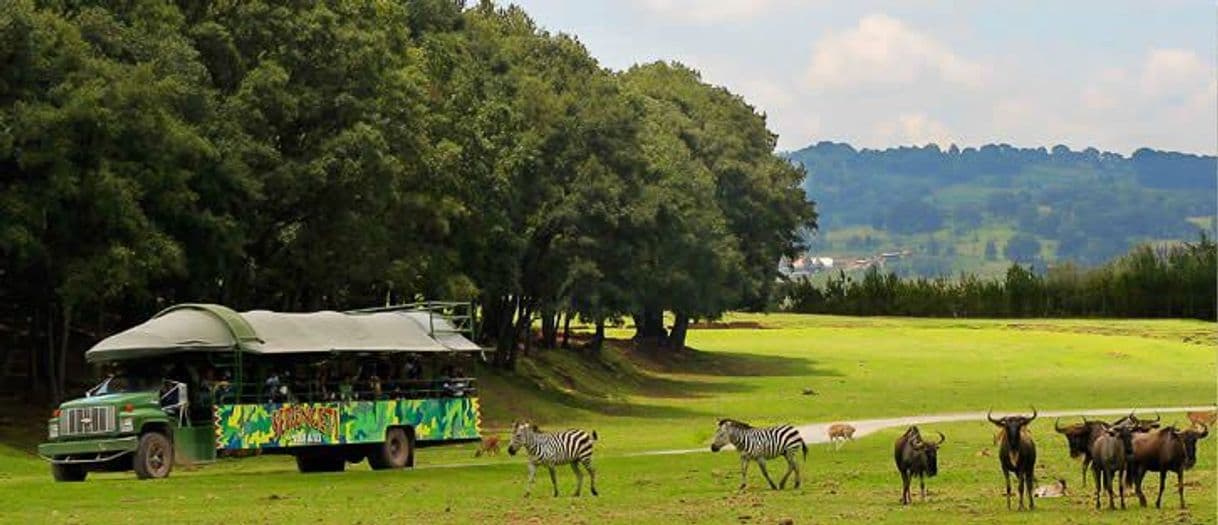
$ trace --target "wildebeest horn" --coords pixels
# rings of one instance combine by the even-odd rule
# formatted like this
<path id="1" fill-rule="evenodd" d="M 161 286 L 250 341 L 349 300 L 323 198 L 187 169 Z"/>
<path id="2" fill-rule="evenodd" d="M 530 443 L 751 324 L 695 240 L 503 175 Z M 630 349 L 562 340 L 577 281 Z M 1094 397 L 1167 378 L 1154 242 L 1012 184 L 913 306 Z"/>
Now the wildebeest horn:
<path id="1" fill-rule="evenodd" d="M 1038 414 L 1036 409 L 1033 405 L 1032 408 L 1032 415 L 1029 419 L 1029 422 L 1036 419 Z"/>
<path id="2" fill-rule="evenodd" d="M 996 425 L 1001 425 L 1000 421 L 992 418 L 992 407 L 987 413 L 987 420 Z"/>
<path id="3" fill-rule="evenodd" d="M 1200 423 L 1201 427 L 1203 428 L 1203 432 L 1199 435 L 1199 439 L 1202 439 L 1208 436 L 1208 426 L 1204 423 Z"/>
<path id="4" fill-rule="evenodd" d="M 1161 421 L 1161 414 L 1156 411 L 1156 418 L 1153 422 L 1157 422 Z"/>
<path id="5" fill-rule="evenodd" d="M 940 445 L 945 442 L 946 438 L 944 434 L 941 432 L 935 431 L 939 434 L 940 438 L 936 445 Z"/>

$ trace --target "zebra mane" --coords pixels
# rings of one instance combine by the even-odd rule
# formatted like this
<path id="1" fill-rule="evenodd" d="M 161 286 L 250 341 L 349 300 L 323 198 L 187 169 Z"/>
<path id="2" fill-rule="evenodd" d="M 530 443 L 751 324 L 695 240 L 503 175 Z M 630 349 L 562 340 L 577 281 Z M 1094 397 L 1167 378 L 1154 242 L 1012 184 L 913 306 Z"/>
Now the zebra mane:
<path id="1" fill-rule="evenodd" d="M 733 426 L 745 429 L 754 428 L 749 424 L 738 420 L 727 418 L 718 420 L 720 425 L 729 424 Z"/>

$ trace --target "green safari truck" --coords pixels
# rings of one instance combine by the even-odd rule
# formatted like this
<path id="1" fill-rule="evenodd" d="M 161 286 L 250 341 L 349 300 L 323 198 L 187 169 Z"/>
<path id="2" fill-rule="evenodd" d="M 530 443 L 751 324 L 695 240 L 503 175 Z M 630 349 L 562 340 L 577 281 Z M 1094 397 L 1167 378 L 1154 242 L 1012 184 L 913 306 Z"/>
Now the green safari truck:
<path id="1" fill-rule="evenodd" d="M 206 463 L 224 455 L 285 454 L 294 456 L 300 472 L 341 471 L 348 464 L 366 460 L 374 470 L 413 467 L 416 449 L 431 445 L 480 439 L 480 411 L 475 380 L 463 373 L 484 350 L 469 340 L 476 320 L 468 303 L 430 302 L 348 312 L 280 313 L 260 310 L 239 312 L 213 304 L 182 304 L 163 310 L 144 323 L 103 340 L 86 352 L 86 359 L 103 370 L 103 379 L 80 398 L 61 403 L 47 423 L 48 440 L 37 448 L 40 455 L 49 462 L 55 481 L 83 481 L 90 471 L 133 471 L 141 479 L 168 477 L 176 462 Z"/>

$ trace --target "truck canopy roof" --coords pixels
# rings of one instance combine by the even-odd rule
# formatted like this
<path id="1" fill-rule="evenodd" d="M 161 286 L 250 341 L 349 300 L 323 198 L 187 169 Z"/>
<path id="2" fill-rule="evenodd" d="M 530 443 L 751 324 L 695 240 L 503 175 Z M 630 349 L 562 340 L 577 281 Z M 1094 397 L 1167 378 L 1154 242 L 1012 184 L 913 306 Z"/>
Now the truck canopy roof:
<path id="1" fill-rule="evenodd" d="M 206 351 L 217 352 L 241 351 L 256 354 L 276 354 L 346 352 L 432 352 L 479 351 L 484 350 L 465 337 L 445 316 L 424 309 L 357 312 L 324 311 L 307 313 L 285 313 L 257 310 L 240 313 L 223 306 L 211 304 L 183 304 L 168 308 L 144 323 L 104 339 L 85 353 L 89 362 L 100 362 L 131 359 L 182 352 Z"/>

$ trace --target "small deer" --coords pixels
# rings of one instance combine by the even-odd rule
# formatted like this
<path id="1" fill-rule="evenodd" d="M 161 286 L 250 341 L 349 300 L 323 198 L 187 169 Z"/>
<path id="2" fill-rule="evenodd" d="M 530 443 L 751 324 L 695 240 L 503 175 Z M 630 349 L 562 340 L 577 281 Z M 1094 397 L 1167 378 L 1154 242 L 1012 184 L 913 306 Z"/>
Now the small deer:
<path id="1" fill-rule="evenodd" d="M 1214 425 L 1218 420 L 1218 411 L 1210 410 L 1211 411 L 1189 412 L 1188 411 L 1187 416 L 1191 423 L 1193 428 L 1197 428 L 1203 426 L 1209 427 Z"/>
<path id="2" fill-rule="evenodd" d="M 484 454 L 488 456 L 494 455 L 497 456 L 500 451 L 500 438 L 496 436 L 485 436 L 481 441 L 475 452 L 475 457 L 480 457 Z"/>
<path id="3" fill-rule="evenodd" d="M 848 440 L 852 441 L 856 430 L 852 425 L 841 423 L 836 423 L 829 426 L 827 432 L 830 442 L 834 444 L 836 451 Z"/>

